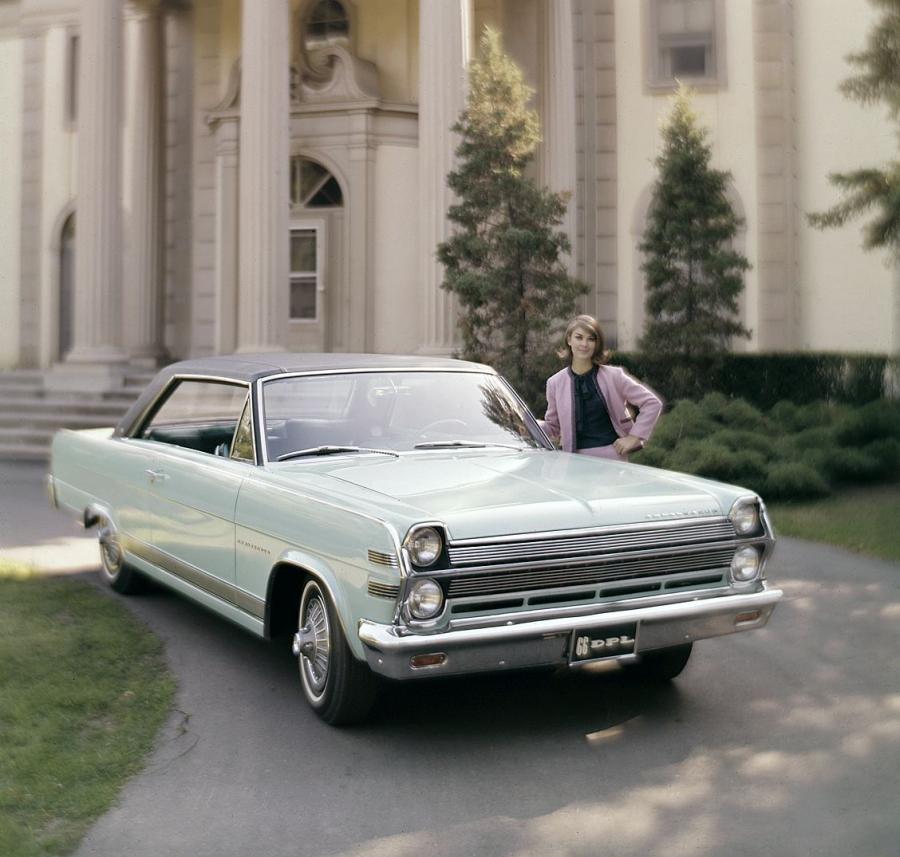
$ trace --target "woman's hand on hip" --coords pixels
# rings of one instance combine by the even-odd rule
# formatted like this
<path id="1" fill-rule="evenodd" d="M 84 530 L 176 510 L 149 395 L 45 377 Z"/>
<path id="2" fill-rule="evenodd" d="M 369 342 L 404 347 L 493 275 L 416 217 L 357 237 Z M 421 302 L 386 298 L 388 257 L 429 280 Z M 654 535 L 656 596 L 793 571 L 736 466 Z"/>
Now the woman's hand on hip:
<path id="1" fill-rule="evenodd" d="M 643 447 L 643 441 L 637 437 L 629 435 L 630 436 L 620 437 L 613 444 L 615 451 L 621 455 L 626 455 Z"/>

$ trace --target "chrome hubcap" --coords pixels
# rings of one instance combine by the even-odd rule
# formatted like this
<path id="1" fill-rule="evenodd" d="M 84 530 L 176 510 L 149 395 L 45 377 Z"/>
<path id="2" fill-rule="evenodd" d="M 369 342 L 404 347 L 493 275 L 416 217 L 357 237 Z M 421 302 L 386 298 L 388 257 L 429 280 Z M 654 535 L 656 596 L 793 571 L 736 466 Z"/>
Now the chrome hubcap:
<path id="1" fill-rule="evenodd" d="M 328 620 L 325 605 L 319 593 L 314 593 L 306 603 L 304 613 L 300 618 L 304 623 L 295 636 L 293 643 L 294 654 L 300 657 L 303 674 L 312 691 L 317 695 L 323 692 L 327 681 L 330 653 L 330 640 Z"/>
<path id="2" fill-rule="evenodd" d="M 111 575 L 117 574 L 120 569 L 122 557 L 122 553 L 116 533 L 110 526 L 106 525 L 98 533 L 101 552 L 101 557 L 105 570 Z"/>

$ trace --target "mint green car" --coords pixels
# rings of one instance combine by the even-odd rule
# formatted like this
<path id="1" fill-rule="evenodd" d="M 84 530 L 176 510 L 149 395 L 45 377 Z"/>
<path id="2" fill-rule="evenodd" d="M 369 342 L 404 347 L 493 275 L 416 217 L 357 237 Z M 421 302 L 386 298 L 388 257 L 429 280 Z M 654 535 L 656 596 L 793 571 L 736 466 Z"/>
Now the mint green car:
<path id="1" fill-rule="evenodd" d="M 221 357 L 177 363 L 162 370 L 116 428 L 61 432 L 54 438 L 49 486 L 52 502 L 99 530 L 103 577 L 116 592 L 134 593 L 147 578 L 170 587 L 259 636 L 290 639 L 307 702 L 329 724 L 357 722 L 369 714 L 379 681 L 551 666 L 574 669 L 610 659 L 651 679 L 673 679 L 686 666 L 693 641 L 763 627 L 782 593 L 766 586 L 765 571 L 774 536 L 761 499 L 741 488 L 670 472 L 556 451 L 512 388 L 489 367 L 454 360 L 370 355 L 279 355 Z"/>

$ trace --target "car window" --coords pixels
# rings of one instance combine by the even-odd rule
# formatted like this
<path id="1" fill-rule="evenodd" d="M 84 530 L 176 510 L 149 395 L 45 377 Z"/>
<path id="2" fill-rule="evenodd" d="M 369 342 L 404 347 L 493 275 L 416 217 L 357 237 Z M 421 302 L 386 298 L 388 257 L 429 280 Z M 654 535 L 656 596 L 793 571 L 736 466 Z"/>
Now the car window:
<path id="1" fill-rule="evenodd" d="M 197 380 L 183 380 L 178 382 L 139 433 L 139 437 L 208 453 L 227 456 L 229 454 L 244 404 L 247 399 L 247 387 L 243 385 Z"/>
<path id="2" fill-rule="evenodd" d="M 235 459 L 253 462 L 255 460 L 254 453 L 251 398 L 248 396 L 234 436 L 231 451 L 231 457 Z"/>
<path id="3" fill-rule="evenodd" d="M 262 388 L 268 460 L 298 451 L 328 445 L 352 445 L 405 451 L 452 442 L 476 444 L 499 444 L 536 447 L 545 445 L 531 416 L 502 379 L 491 374 L 426 371 L 392 371 L 281 378 L 266 382 Z"/>

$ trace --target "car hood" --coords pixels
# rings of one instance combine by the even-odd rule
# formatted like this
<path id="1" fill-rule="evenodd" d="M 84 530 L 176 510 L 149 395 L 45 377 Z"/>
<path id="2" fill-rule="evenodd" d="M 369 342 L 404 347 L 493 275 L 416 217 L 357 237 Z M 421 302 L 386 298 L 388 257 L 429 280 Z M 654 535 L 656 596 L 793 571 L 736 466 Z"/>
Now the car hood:
<path id="1" fill-rule="evenodd" d="M 745 492 L 737 488 L 668 471 L 553 451 L 488 450 L 410 453 L 399 456 L 371 456 L 322 460 L 291 467 L 295 473 L 311 464 L 318 477 L 338 481 L 345 501 L 350 494 L 379 507 L 383 513 L 397 512 L 407 519 L 445 523 L 453 540 L 501 534 L 583 528 L 726 514 L 735 498 Z"/>

